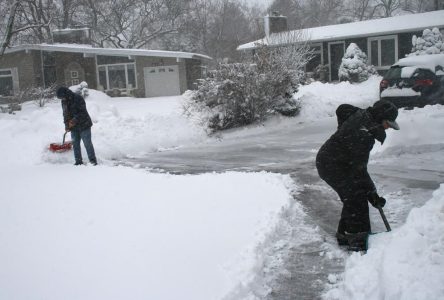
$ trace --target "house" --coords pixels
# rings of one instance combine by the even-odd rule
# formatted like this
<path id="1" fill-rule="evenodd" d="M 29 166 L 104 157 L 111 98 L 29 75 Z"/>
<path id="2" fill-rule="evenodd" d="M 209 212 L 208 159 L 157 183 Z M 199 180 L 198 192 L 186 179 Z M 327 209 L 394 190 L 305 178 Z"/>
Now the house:
<path id="1" fill-rule="evenodd" d="M 265 37 L 260 40 L 240 45 L 238 51 L 254 51 L 259 45 L 282 46 L 280 39 L 272 38 L 287 33 L 291 33 L 295 36 L 302 37 L 300 41 L 309 43 L 314 53 L 314 58 L 306 65 L 306 71 L 311 72 L 319 65 L 327 65 L 329 82 L 338 80 L 338 70 L 346 49 L 350 43 L 355 43 L 367 54 L 369 62 L 382 74 L 399 59 L 411 52 L 413 35 L 421 36 L 424 29 L 438 27 L 444 34 L 444 10 L 370 20 L 351 23 L 309 28 L 291 31 L 287 31 L 285 19 L 276 13 L 265 17 Z"/>
<path id="2" fill-rule="evenodd" d="M 7 49 L 4 56 L 0 58 L 0 94 L 5 98 L 12 98 L 21 90 L 36 86 L 47 87 L 58 85 L 76 85 L 85 80 L 90 88 L 101 90 L 113 96 L 124 95 L 129 95 L 137 97 L 149 97 L 175 95 L 181 94 L 188 89 L 193 89 L 195 81 L 201 77 L 203 65 L 212 58 L 201 54 L 182 52 L 134 49 L 96 48 L 88 45 L 89 29 L 76 29 L 74 30 L 61 30 L 53 32 L 54 44 L 37 44 L 21 45 Z"/>

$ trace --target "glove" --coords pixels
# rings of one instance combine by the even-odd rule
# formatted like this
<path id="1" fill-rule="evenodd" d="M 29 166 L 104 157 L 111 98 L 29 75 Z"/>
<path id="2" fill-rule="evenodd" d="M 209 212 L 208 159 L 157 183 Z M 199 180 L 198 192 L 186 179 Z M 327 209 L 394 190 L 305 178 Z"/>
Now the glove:
<path id="1" fill-rule="evenodd" d="M 385 206 L 386 202 L 386 199 L 382 197 L 381 197 L 376 193 L 372 193 L 371 195 L 370 193 L 368 200 L 371 204 L 372 206 L 376 208 L 381 207 L 381 208 Z"/>
<path id="2" fill-rule="evenodd" d="M 73 128 L 76 124 L 76 121 L 72 119 L 68 121 L 68 129 L 69 129 Z"/>

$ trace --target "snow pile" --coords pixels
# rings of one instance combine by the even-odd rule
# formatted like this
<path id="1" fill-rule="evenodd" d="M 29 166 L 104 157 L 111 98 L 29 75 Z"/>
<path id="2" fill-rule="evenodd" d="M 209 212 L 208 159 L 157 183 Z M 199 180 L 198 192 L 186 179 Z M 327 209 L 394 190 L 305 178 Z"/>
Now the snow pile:
<path id="1" fill-rule="evenodd" d="M 182 115 L 182 97 L 148 98 L 112 98 L 101 92 L 89 89 L 89 96 L 85 99 L 89 113 L 93 121 L 92 138 L 98 157 L 102 162 L 120 158 L 126 156 L 139 156 L 150 152 L 179 147 L 206 139 L 206 133 L 202 128 L 194 124 Z M 23 164 L 47 162 L 55 162 L 64 163 L 73 161 L 72 153 L 56 154 L 50 153 L 47 149 L 49 144 L 55 142 L 61 143 L 64 132 L 64 126 L 60 101 L 54 100 L 39 109 L 33 102 L 23 103 L 22 110 L 15 115 L 0 114 L 0 120 L 1 124 L 0 131 L 2 138 L 2 149 L 1 154 L 4 160 Z M 69 132 L 66 140 L 70 140 Z"/>
<path id="2" fill-rule="evenodd" d="M 339 68 L 338 74 L 341 81 L 360 82 L 366 81 L 371 75 L 377 74 L 376 69 L 372 66 L 367 65 L 367 55 L 354 43 L 350 43 L 343 58 L 342 57 L 342 62 Z"/>
<path id="3" fill-rule="evenodd" d="M 385 152 L 385 154 L 394 154 L 399 155 L 405 153 L 421 153 L 428 152 L 432 150 L 437 151 L 441 148 L 444 149 L 444 137 L 442 129 L 444 126 L 444 105 L 428 105 L 422 108 L 416 108 L 412 110 L 399 110 L 397 121 L 401 128 L 399 131 L 389 130 L 386 131 L 387 137 L 383 146 L 376 142 L 373 152 L 376 153 Z"/>
<path id="4" fill-rule="evenodd" d="M 295 99 L 301 102 L 301 111 L 298 119 L 315 121 L 322 118 L 335 116 L 335 111 L 340 104 L 347 103 L 363 108 L 370 106 L 379 99 L 379 90 L 378 88 L 381 77 L 377 76 L 371 76 L 368 80 L 359 84 L 352 84 L 348 82 L 341 82 L 337 84 L 331 83 L 327 83 L 315 82 L 309 85 L 301 86 L 298 91 L 294 96 Z"/>
<path id="5" fill-rule="evenodd" d="M 257 269 L 256 249 L 279 222 L 280 215 L 292 198 L 293 183 L 289 176 L 266 173 L 243 173 L 205 174 L 193 176 L 174 176 L 167 174 L 153 174 L 146 171 L 123 167 L 112 167 L 114 159 L 189 145 L 207 139 L 205 132 L 182 115 L 182 96 L 145 99 L 113 98 L 91 89 L 86 101 L 88 110 L 94 123 L 92 130 L 93 140 L 99 160 L 99 166 L 73 166 L 73 152 L 51 153 L 47 148 L 50 142 L 61 142 L 64 129 L 60 101 L 53 100 L 41 108 L 32 103 L 24 103 L 23 110 L 13 115 L 0 113 L 0 191 L 0 299 L 197 299 L 221 299 L 237 286 L 248 281 Z"/>
<path id="6" fill-rule="evenodd" d="M 392 300 L 413 299 L 417 300 L 440 299 L 444 298 L 444 239 L 441 235 L 444 231 L 444 185 L 441 185 L 440 189 L 434 192 L 433 197 L 427 204 L 420 208 L 413 208 L 404 225 L 388 234 L 380 234 L 370 238 L 370 248 L 365 256 L 355 253 L 348 259 L 345 272 L 343 276 L 343 281 L 325 295 L 325 299 L 341 299 L 366 300 L 381 299 Z"/>
<path id="7" fill-rule="evenodd" d="M 428 29 L 424 29 L 422 37 L 417 37 L 415 34 L 412 38 L 412 50 L 410 55 L 420 55 L 435 54 L 444 53 L 444 46 L 442 34 L 439 29 L 435 27 L 432 30 Z"/>
<path id="8" fill-rule="evenodd" d="M 289 176 L 263 173 L 241 173 L 207 174 L 196 176 L 173 176 L 166 174 L 151 174 L 145 171 L 122 167 L 109 167 L 101 165 L 94 167 L 44 164 L 39 166 L 1 166 L 2 196 L 0 202 L 0 299 L 175 299 L 220 299 L 241 282 L 246 280 L 256 267 L 255 246 L 262 242 L 279 218 L 281 209 L 289 203 L 292 182 Z"/>

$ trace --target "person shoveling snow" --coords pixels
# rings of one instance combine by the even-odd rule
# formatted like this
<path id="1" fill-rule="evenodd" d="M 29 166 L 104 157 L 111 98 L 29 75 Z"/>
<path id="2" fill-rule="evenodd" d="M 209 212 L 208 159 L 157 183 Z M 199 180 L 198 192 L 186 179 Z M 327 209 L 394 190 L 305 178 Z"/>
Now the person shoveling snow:
<path id="1" fill-rule="evenodd" d="M 368 202 L 380 210 L 385 204 L 386 200 L 378 195 L 376 188 L 367 170 L 367 166 L 370 153 L 375 143 L 376 138 L 382 145 L 386 137 L 385 131 L 389 128 L 400 130 L 395 120 L 398 115 L 397 107 L 388 101 L 378 101 L 371 107 L 363 109 L 347 104 L 340 105 L 336 111 L 338 122 L 338 129 L 324 144 L 320 149 L 316 158 L 316 166 L 320 177 L 330 185 L 338 194 L 343 203 L 343 207 L 336 235 L 339 245 L 347 246 L 350 251 L 366 251 L 368 236 L 371 231 Z"/>
<path id="2" fill-rule="evenodd" d="M 71 132 L 71 135 L 74 152 L 75 161 L 75 165 L 82 165 L 83 163 L 82 155 L 80 145 L 80 140 L 82 140 L 86 149 L 89 161 L 94 165 L 97 165 L 97 161 L 94 148 L 91 139 L 91 133 L 92 121 L 87 110 L 85 101 L 83 97 L 73 92 L 68 87 L 60 87 L 57 91 L 57 98 L 61 99 L 62 104 L 65 127 L 66 132 Z"/>

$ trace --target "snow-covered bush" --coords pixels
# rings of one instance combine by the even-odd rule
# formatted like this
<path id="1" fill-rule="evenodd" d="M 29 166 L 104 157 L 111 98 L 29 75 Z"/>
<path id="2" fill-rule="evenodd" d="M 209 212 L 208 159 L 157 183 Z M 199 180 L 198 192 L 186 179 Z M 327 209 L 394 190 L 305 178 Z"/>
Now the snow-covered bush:
<path id="1" fill-rule="evenodd" d="M 355 43 L 351 43 L 348 47 L 343 58 L 342 57 L 342 62 L 339 68 L 338 74 L 341 81 L 360 82 L 366 81 L 370 75 L 376 74 L 376 69 L 371 65 L 367 65 L 367 56 Z"/>
<path id="2" fill-rule="evenodd" d="M 443 38 L 442 34 L 439 29 L 435 27 L 432 30 L 428 29 L 424 29 L 422 37 L 417 37 L 415 34 L 412 38 L 412 51 L 408 56 L 414 55 L 418 55 L 437 54 L 444 53 L 444 47 Z"/>
<path id="3" fill-rule="evenodd" d="M 257 65 L 242 63 L 237 63 L 233 64 L 220 64 L 216 70 L 209 72 L 209 76 L 205 79 L 201 80 L 197 91 L 193 91 L 185 107 L 187 114 L 199 114 L 201 120 L 212 132 L 225 129 L 243 126 L 259 121 L 263 121 L 267 115 L 277 112 L 286 115 L 295 115 L 298 111 L 299 107 L 295 101 L 291 97 L 295 89 L 288 73 L 274 78 L 269 74 L 261 74 L 257 69 Z"/>
<path id="4" fill-rule="evenodd" d="M 201 120 L 211 131 L 215 131 L 247 125 L 255 122 L 262 121 L 268 116 L 275 113 L 279 113 L 286 116 L 294 116 L 299 112 L 300 106 L 292 97 L 303 77 L 303 67 L 310 58 L 310 50 L 306 44 L 290 44 L 285 47 L 270 47 L 263 45 L 259 45 L 252 60 L 241 63 L 227 64 L 219 64 L 214 71 L 209 72 L 208 77 L 200 81 L 198 90 L 193 92 L 185 106 L 185 111 L 190 115 L 199 114 Z"/>

